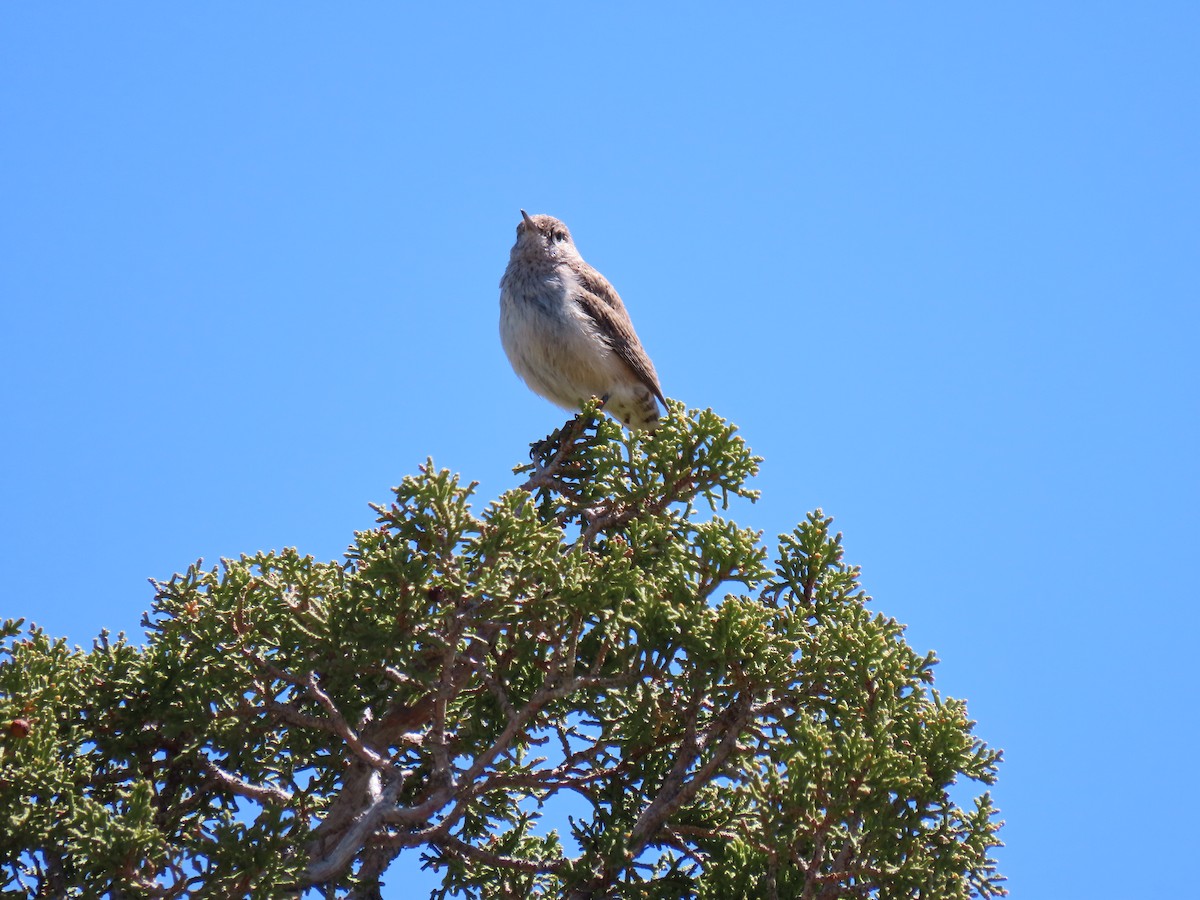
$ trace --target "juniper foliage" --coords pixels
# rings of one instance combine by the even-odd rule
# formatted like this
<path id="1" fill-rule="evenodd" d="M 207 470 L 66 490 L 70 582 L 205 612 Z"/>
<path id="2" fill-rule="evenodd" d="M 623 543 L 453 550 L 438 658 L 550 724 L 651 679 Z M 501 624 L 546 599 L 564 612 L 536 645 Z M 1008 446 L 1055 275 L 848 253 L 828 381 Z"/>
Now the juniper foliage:
<path id="1" fill-rule="evenodd" d="M 897 621 L 872 612 L 827 516 L 813 511 L 769 555 L 758 534 L 721 517 L 731 496 L 756 497 L 746 485 L 760 461 L 718 415 L 675 406 L 655 435 L 632 437 L 591 408 L 536 447 L 523 484 L 476 512 L 470 485 L 430 463 L 403 481 L 339 562 L 319 562 L 292 549 L 195 566 L 157 585 L 144 644 L 102 634 L 88 651 L 9 619 L 0 632 L 0 895 L 53 897 L 324 896 L 376 898 L 388 867 L 399 855 L 416 854 L 443 876 L 442 897 L 961 898 L 1005 894 L 991 855 L 1000 825 L 986 790 L 963 808 L 950 797 L 956 782 L 994 783 L 1000 754 L 975 737 L 964 704 L 932 689 L 935 656 L 914 653 Z M 542 817 L 571 796 L 569 829 L 549 830 Z"/>

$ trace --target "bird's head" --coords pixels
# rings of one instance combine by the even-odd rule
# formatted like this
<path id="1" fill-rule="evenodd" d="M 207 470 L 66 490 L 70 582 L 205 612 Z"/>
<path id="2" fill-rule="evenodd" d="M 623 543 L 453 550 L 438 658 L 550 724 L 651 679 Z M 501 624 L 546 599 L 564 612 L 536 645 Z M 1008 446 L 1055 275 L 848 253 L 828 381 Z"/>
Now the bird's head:
<path id="1" fill-rule="evenodd" d="M 529 215 L 525 210 L 521 210 L 522 221 L 518 223 L 516 230 L 517 239 L 513 249 L 514 255 L 527 255 L 554 259 L 570 257 L 578 258 L 579 254 L 573 243 L 571 235 L 567 227 L 563 222 L 548 215 Z"/>

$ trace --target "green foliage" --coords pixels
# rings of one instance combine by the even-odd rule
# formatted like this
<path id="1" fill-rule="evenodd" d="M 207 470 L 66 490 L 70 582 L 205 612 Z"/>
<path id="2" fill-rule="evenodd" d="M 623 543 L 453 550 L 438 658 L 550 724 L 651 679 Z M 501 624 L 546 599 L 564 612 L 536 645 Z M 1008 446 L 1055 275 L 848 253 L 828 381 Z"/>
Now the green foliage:
<path id="1" fill-rule="evenodd" d="M 756 497 L 745 485 L 759 464 L 732 427 L 711 412 L 674 408 L 654 436 L 630 436 L 591 409 L 535 447 L 526 482 L 476 513 L 469 504 L 474 487 L 429 464 L 400 483 L 372 529 L 357 533 L 343 563 L 320 563 L 291 549 L 192 567 L 158 586 L 144 647 L 103 636 L 86 652 L 15 622 L 4 623 L 0 679 L 0 890 L 61 896 L 278 896 L 311 888 L 358 897 L 377 897 L 381 876 L 400 853 L 417 853 L 444 876 L 441 896 L 728 898 L 847 896 L 950 898 L 1004 894 L 990 856 L 1000 824 L 985 792 L 965 811 L 947 793 L 961 777 L 991 785 L 1000 756 L 974 737 L 964 704 L 932 690 L 934 657 L 914 654 L 896 621 L 871 612 L 828 518 L 815 511 L 781 541 L 773 567 L 758 535 L 718 516 L 731 496 Z M 569 795 L 587 804 L 567 835 L 541 828 L 542 816 Z"/>

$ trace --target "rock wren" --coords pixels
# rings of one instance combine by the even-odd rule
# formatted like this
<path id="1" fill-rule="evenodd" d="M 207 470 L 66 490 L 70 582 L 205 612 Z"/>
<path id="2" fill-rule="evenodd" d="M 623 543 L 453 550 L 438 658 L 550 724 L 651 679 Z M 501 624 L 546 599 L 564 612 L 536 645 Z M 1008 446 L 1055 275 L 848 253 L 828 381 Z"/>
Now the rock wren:
<path id="1" fill-rule="evenodd" d="M 507 268 L 500 282 L 500 332 L 503 346 L 514 370 L 535 393 L 566 409 L 578 409 L 593 396 L 605 399 L 605 410 L 631 429 L 653 430 L 660 419 L 656 399 L 666 405 L 653 364 L 641 345 L 624 304 L 611 284 L 581 257 L 565 224 L 547 215 L 530 216 L 523 210 Z"/>

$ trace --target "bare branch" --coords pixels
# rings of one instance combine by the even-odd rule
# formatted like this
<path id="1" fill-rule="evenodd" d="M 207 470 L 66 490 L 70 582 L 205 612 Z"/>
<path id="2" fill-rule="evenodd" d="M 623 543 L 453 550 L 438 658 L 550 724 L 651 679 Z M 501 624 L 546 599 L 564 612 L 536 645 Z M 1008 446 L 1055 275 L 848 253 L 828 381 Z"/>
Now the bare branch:
<path id="1" fill-rule="evenodd" d="M 495 867 L 533 874 L 546 874 L 562 871 L 567 865 L 567 860 L 541 861 L 522 859 L 493 853 L 465 842 L 449 834 L 439 834 L 431 841 L 447 850 L 467 858 Z"/>
<path id="2" fill-rule="evenodd" d="M 700 746 L 701 750 L 719 733 L 724 733 L 709 759 L 685 782 L 669 777 L 660 792 L 639 817 L 630 834 L 629 851 L 636 855 L 662 823 L 693 798 L 700 788 L 714 776 L 735 748 L 741 728 L 752 714 L 753 706 L 750 696 L 743 692 L 708 731 Z"/>
<path id="3" fill-rule="evenodd" d="M 521 485 L 521 489 L 532 493 L 535 489 L 540 488 L 551 490 L 577 502 L 580 496 L 576 490 L 562 480 L 559 475 L 565 463 L 573 454 L 577 444 L 583 436 L 588 426 L 597 420 L 593 417 L 580 414 L 568 421 L 558 432 L 558 446 L 553 456 L 542 466 L 535 465 L 529 479 Z"/>
<path id="4" fill-rule="evenodd" d="M 277 787 L 253 785 L 221 768 L 201 751 L 197 756 L 202 768 L 217 782 L 236 795 L 263 803 L 276 806 L 285 806 L 291 803 L 293 798 L 291 794 Z"/>
<path id="5" fill-rule="evenodd" d="M 379 784 L 381 777 L 378 771 L 371 773 L 368 790 L 372 802 L 355 820 L 342 836 L 334 848 L 321 857 L 311 860 L 306 870 L 307 881 L 312 884 L 319 884 L 330 880 L 343 871 L 363 848 L 371 835 L 379 828 L 389 810 L 395 806 L 396 800 L 409 772 L 392 770 L 386 783 L 381 790 Z"/>
<path id="6" fill-rule="evenodd" d="M 370 766 L 385 771 L 392 769 L 393 764 L 390 760 L 367 747 L 351 727 L 328 695 L 320 687 L 315 673 L 309 673 L 303 682 L 307 691 L 326 711 L 335 731 L 343 740 L 353 753 Z"/>
<path id="7" fill-rule="evenodd" d="M 318 717 L 303 713 L 290 704 L 281 703 L 270 698 L 264 697 L 263 705 L 256 707 L 248 704 L 244 707 L 246 711 L 258 713 L 271 713 L 287 724 L 304 728 L 316 729 L 333 734 L 337 733 L 332 723 Z"/>

